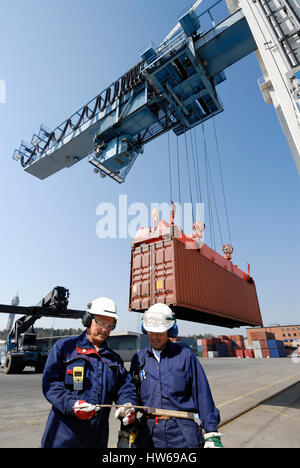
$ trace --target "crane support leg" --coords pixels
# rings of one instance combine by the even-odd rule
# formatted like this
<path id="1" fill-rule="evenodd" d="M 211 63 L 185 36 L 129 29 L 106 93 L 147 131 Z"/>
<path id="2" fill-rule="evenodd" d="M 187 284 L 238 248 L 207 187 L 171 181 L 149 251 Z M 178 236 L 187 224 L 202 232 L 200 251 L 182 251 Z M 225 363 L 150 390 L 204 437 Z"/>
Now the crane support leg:
<path id="1" fill-rule="evenodd" d="M 285 135 L 297 168 L 300 175 L 300 44 L 300 6 L 295 0 L 242 0 L 236 1 L 226 0 L 231 12 L 238 8 L 242 8 L 258 48 L 257 56 L 264 76 L 259 81 L 259 85 L 266 103 L 273 104 Z"/>

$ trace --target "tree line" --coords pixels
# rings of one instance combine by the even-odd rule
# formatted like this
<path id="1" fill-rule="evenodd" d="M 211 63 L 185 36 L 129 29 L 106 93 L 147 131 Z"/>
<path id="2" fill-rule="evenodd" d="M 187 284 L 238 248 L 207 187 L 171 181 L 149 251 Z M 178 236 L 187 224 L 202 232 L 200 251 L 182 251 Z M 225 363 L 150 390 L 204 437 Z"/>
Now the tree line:
<path id="1" fill-rule="evenodd" d="M 64 329 L 42 328 L 34 327 L 35 333 L 36 331 L 37 338 L 48 338 L 62 336 L 74 335 L 78 335 L 84 331 L 80 328 L 76 329 L 74 328 Z M 195 335 L 188 335 L 188 337 L 192 337 L 197 339 L 200 338 L 211 338 L 215 336 L 209 333 L 208 334 L 201 335 L 203 334 Z M 9 333 L 5 330 L 0 330 L 0 340 L 6 340 Z"/>

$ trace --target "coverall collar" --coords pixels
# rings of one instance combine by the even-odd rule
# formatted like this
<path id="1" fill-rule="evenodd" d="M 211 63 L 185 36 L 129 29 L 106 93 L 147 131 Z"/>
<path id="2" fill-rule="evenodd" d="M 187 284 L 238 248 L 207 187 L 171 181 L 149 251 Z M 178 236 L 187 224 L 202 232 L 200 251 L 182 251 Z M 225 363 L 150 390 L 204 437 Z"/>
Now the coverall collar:
<path id="1" fill-rule="evenodd" d="M 173 343 L 168 340 L 167 344 L 166 342 L 166 346 L 161 352 L 161 356 L 168 355 L 172 355 L 174 352 L 175 351 Z M 152 355 L 153 357 L 153 353 L 151 344 L 149 344 L 146 348 L 147 353 Z"/>
<path id="2" fill-rule="evenodd" d="M 77 351 L 87 354 L 93 353 L 100 354 L 108 350 L 108 346 L 106 342 L 104 341 L 99 348 L 98 352 L 92 343 L 89 339 L 86 331 L 85 331 L 80 335 L 79 336 L 79 340 L 77 346 Z"/>

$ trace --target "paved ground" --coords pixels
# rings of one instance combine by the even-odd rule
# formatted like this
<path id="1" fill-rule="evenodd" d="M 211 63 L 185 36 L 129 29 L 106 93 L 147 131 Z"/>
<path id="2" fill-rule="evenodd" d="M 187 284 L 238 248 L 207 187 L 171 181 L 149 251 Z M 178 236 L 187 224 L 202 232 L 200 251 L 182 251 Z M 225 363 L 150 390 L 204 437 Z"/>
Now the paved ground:
<path id="1" fill-rule="evenodd" d="M 227 448 L 300 448 L 300 385 L 299 383 L 266 401 L 261 405 L 239 417 L 233 421 L 225 425 L 220 429 L 223 434 L 223 442 Z"/>
<path id="2" fill-rule="evenodd" d="M 251 407 L 261 401 L 273 395 L 279 391 L 295 383 L 300 381 L 300 360 L 294 361 L 290 358 L 266 359 L 248 359 L 221 358 L 217 359 L 200 359 L 210 383 L 215 402 L 221 413 L 221 422 L 223 423 Z"/>
<path id="3" fill-rule="evenodd" d="M 293 362 L 290 358 L 272 359 L 247 359 L 223 358 L 219 359 L 200 359 L 209 380 L 216 405 L 220 410 L 222 420 L 225 446 L 245 447 L 265 442 L 266 427 L 274 435 L 272 440 L 271 435 L 266 438 L 272 447 L 282 446 L 277 444 L 288 444 L 291 440 L 300 448 L 300 441 L 295 434 L 300 434 L 300 409 L 299 400 L 293 400 L 299 393 L 299 385 L 290 393 L 282 393 L 276 403 L 266 403 L 251 412 L 247 413 L 236 421 L 226 425 L 227 421 L 280 391 L 300 381 L 300 364 Z M 30 368 L 26 368 L 22 375 L 5 375 L 0 369 L 0 448 L 39 447 L 50 406 L 44 398 L 41 391 L 41 375 L 36 375 Z M 116 443 L 119 424 L 114 418 L 112 413 L 110 420 L 110 432 L 109 447 L 115 447 Z"/>

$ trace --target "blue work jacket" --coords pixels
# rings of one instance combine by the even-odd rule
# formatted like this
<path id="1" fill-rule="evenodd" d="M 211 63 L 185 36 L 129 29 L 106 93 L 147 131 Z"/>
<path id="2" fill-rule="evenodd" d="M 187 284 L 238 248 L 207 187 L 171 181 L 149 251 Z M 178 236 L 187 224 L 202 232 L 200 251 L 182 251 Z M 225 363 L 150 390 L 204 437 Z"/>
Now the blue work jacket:
<path id="1" fill-rule="evenodd" d="M 137 405 L 136 390 L 131 377 L 124 367 L 123 362 L 119 355 L 109 349 L 104 341 L 98 353 L 87 337 L 86 331 L 79 336 L 61 339 L 54 344 L 49 354 L 44 371 L 42 380 L 43 392 L 46 398 L 52 405 L 42 440 L 41 446 L 47 448 L 106 448 L 109 434 L 108 423 L 110 408 L 103 408 L 96 413 L 94 417 L 88 420 L 79 420 L 74 413 L 73 406 L 77 400 L 84 400 L 92 404 L 123 404 L 130 402 Z M 73 375 L 73 367 L 84 367 L 83 390 L 74 390 Z"/>
<path id="2" fill-rule="evenodd" d="M 217 427 L 220 421 L 219 411 L 215 406 L 208 381 L 204 371 L 196 356 L 191 349 L 169 341 L 166 347 L 160 354 L 160 362 L 155 358 L 150 345 L 136 354 L 132 359 L 130 373 L 137 377 L 140 402 L 143 406 L 189 412 L 198 413 L 201 423 L 201 427 L 207 432 L 217 431 Z M 148 435 L 151 440 L 152 447 L 200 447 L 203 442 L 202 432 L 194 420 L 172 418 L 171 421 L 148 419 L 147 424 Z M 143 441 L 137 439 L 136 447 L 143 446 Z M 141 431 L 143 435 L 139 438 L 147 437 L 145 431 Z M 150 445 L 148 440 L 146 447 Z"/>

